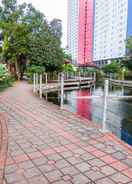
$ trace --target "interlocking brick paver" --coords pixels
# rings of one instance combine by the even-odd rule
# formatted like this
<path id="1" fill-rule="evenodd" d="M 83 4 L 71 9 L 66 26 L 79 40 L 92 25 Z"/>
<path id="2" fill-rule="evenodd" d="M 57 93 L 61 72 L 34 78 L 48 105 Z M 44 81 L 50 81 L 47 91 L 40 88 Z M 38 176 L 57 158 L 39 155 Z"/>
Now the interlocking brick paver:
<path id="1" fill-rule="evenodd" d="M 78 170 L 81 170 L 79 171 L 84 172 L 90 170 L 90 166 L 91 167 L 88 163 L 83 163 L 85 162 L 78 164 L 74 167 L 78 168 Z"/>
<path id="2" fill-rule="evenodd" d="M 25 170 L 25 169 L 29 169 L 33 167 L 34 167 L 34 165 L 31 160 L 27 161 L 21 162 L 18 164 L 18 167 Z"/>
<path id="3" fill-rule="evenodd" d="M 49 184 L 48 180 L 42 175 L 34 177 L 28 179 L 28 184 Z"/>
<path id="4" fill-rule="evenodd" d="M 40 169 L 42 173 L 46 173 L 51 171 L 54 170 L 55 170 L 55 166 L 54 165 L 50 165 L 46 164 L 48 165 L 45 164 L 40 166 L 39 165 L 39 169 Z"/>
<path id="5" fill-rule="evenodd" d="M 21 174 L 15 173 L 11 173 L 6 175 L 5 176 L 7 183 L 11 184 L 9 183 L 15 183 L 15 182 L 19 183 L 21 181 L 25 180 L 24 176 Z"/>
<path id="6" fill-rule="evenodd" d="M 32 168 L 24 170 L 24 175 L 26 178 L 30 178 L 35 176 L 39 176 L 41 173 L 38 169 L 34 167 L 35 168 Z"/>
<path id="7" fill-rule="evenodd" d="M 46 157 L 41 158 L 33 159 L 32 161 L 36 166 L 40 166 L 45 164 L 49 161 L 48 160 Z"/>
<path id="8" fill-rule="evenodd" d="M 50 182 L 54 182 L 61 179 L 62 175 L 62 174 L 59 170 L 55 170 L 50 172 L 49 172 L 44 175 L 48 178 L 48 179 Z"/>
<path id="9" fill-rule="evenodd" d="M 95 159 L 97 158 L 90 160 L 88 162 L 90 165 L 100 167 L 106 165 L 104 162 L 99 159 Z"/>
<path id="10" fill-rule="evenodd" d="M 3 177 L 5 184 L 66 184 L 119 184 L 123 183 L 130 184 L 132 180 L 132 156 L 131 158 L 132 149 L 122 142 L 110 133 L 104 134 L 99 130 L 99 126 L 83 118 L 65 110 L 61 110 L 58 106 L 40 99 L 31 92 L 31 86 L 24 82 L 20 82 L 13 87 L 2 93 L 0 97 L 0 112 L 4 112 L 7 117 L 7 121 L 2 124 L 0 114 L 0 184 Z M 1 144 L 4 149 L 1 153 Z M 7 142 L 8 144 L 8 151 L 7 148 Z M 7 127 L 8 129 L 8 135 L 7 132 Z"/>
<path id="11" fill-rule="evenodd" d="M 102 173 L 98 171 L 94 172 L 96 171 L 90 170 L 92 171 L 88 171 L 84 174 L 87 176 L 89 177 L 87 178 L 89 178 L 93 181 L 97 180 L 98 179 L 103 178 L 105 175 Z"/>
<path id="12" fill-rule="evenodd" d="M 73 176 L 74 175 L 79 174 L 79 172 L 75 167 L 71 166 L 70 167 L 66 167 L 61 170 L 65 175 L 69 175 Z"/>
<path id="13" fill-rule="evenodd" d="M 72 180 L 73 183 L 76 184 L 88 184 L 91 180 L 82 174 L 81 174 L 74 176 Z"/>
<path id="14" fill-rule="evenodd" d="M 111 166 L 119 171 L 121 171 L 127 169 L 129 167 L 127 165 L 119 161 L 119 162 L 112 163 Z"/>
<path id="15" fill-rule="evenodd" d="M 131 178 L 132 181 L 132 168 L 130 168 L 128 169 L 123 171 L 123 175 L 124 174 L 130 178 Z"/>
<path id="16" fill-rule="evenodd" d="M 100 170 L 102 173 L 108 176 L 109 175 L 111 175 L 117 172 L 115 169 L 107 165 L 108 166 L 101 167 Z"/>
<path id="17" fill-rule="evenodd" d="M 96 184 L 114 184 L 116 183 L 112 181 L 112 180 L 108 178 L 104 178 L 99 180 L 98 181 L 97 179 Z M 118 184 L 119 184 L 119 183 L 118 182 Z"/>
<path id="18" fill-rule="evenodd" d="M 58 160 L 57 162 L 56 160 L 55 166 L 60 169 L 66 167 L 71 166 L 71 165 L 68 161 L 64 160 Z"/>
<path id="19" fill-rule="evenodd" d="M 131 179 L 123 174 L 119 173 L 117 173 L 113 175 L 112 174 L 111 178 L 114 182 L 119 183 L 119 182 L 122 183 L 127 183 L 131 181 Z"/>

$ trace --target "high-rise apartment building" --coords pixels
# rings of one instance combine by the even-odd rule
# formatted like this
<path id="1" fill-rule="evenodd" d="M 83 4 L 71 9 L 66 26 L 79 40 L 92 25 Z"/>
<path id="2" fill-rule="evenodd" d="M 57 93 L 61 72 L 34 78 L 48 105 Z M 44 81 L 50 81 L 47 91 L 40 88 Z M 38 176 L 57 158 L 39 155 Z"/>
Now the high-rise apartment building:
<path id="1" fill-rule="evenodd" d="M 92 61 L 92 51 L 93 45 L 92 47 L 93 37 L 93 0 L 79 0 L 79 7 L 78 24 L 79 22 L 78 29 L 78 64 L 81 65 L 91 65 Z"/>
<path id="2" fill-rule="evenodd" d="M 67 43 L 68 41 L 68 50 L 69 54 L 71 54 L 73 62 L 74 63 L 76 63 L 77 59 L 78 47 L 78 0 L 67 0 L 68 2 L 68 35 L 67 39 L 68 37 Z"/>
<path id="3" fill-rule="evenodd" d="M 102 60 L 102 64 L 106 63 L 109 59 L 120 58 L 124 57 L 126 52 L 125 42 L 127 34 L 127 22 L 128 4 L 128 0 L 95 0 L 95 13 L 94 18 L 95 16 L 94 33 L 93 53 L 93 59 L 96 64 L 100 63 Z"/>
<path id="4" fill-rule="evenodd" d="M 85 65 L 92 62 L 92 42 L 93 34 L 92 36 L 93 30 L 93 0 L 68 0 L 68 44 L 69 52 L 72 56 L 73 61 L 77 61 L 75 62 L 79 65 Z"/>
<path id="5" fill-rule="evenodd" d="M 72 56 L 77 62 L 77 64 L 82 65 L 89 65 L 93 62 L 98 65 L 107 63 L 113 59 L 118 59 L 123 58 L 126 54 L 126 40 L 128 36 L 132 35 L 132 0 L 68 0 L 68 41 L 69 51 Z"/>

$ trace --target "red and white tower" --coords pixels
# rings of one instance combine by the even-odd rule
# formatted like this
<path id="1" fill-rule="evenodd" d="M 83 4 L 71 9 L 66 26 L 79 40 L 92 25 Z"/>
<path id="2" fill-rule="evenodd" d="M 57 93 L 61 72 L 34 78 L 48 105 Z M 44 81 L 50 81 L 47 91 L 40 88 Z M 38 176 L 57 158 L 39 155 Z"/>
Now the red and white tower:
<path id="1" fill-rule="evenodd" d="M 78 28 L 78 64 L 81 65 L 90 65 L 90 67 L 92 63 L 93 43 L 93 26 L 94 22 L 93 13 L 93 0 L 79 0 L 79 15 L 78 17 L 79 21 Z"/>

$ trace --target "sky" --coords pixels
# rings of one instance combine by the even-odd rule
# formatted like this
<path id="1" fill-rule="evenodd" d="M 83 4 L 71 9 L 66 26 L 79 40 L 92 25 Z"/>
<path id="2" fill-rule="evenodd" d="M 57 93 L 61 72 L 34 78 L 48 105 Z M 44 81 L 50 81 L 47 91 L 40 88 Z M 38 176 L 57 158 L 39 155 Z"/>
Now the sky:
<path id="1" fill-rule="evenodd" d="M 67 0 L 18 0 L 18 2 L 23 3 L 21 2 L 32 3 L 35 7 L 35 8 L 39 10 L 43 13 L 44 13 L 48 20 L 49 21 L 50 21 L 54 18 L 57 18 L 62 20 L 63 29 L 62 46 L 62 47 L 66 47 L 67 43 Z"/>

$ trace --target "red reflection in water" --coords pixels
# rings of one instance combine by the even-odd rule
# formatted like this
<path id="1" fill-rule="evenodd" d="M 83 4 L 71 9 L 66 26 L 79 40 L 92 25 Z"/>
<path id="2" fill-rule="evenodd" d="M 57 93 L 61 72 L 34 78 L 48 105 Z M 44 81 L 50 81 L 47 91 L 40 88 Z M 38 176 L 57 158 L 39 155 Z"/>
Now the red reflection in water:
<path id="1" fill-rule="evenodd" d="M 77 104 L 76 102 L 77 106 L 77 114 L 78 114 L 90 120 L 91 120 L 91 100 L 89 99 L 77 99 Z M 86 90 L 88 91 L 84 90 L 80 90 L 78 91 L 77 92 L 77 97 L 88 96 L 90 96 L 90 91 Z"/>

